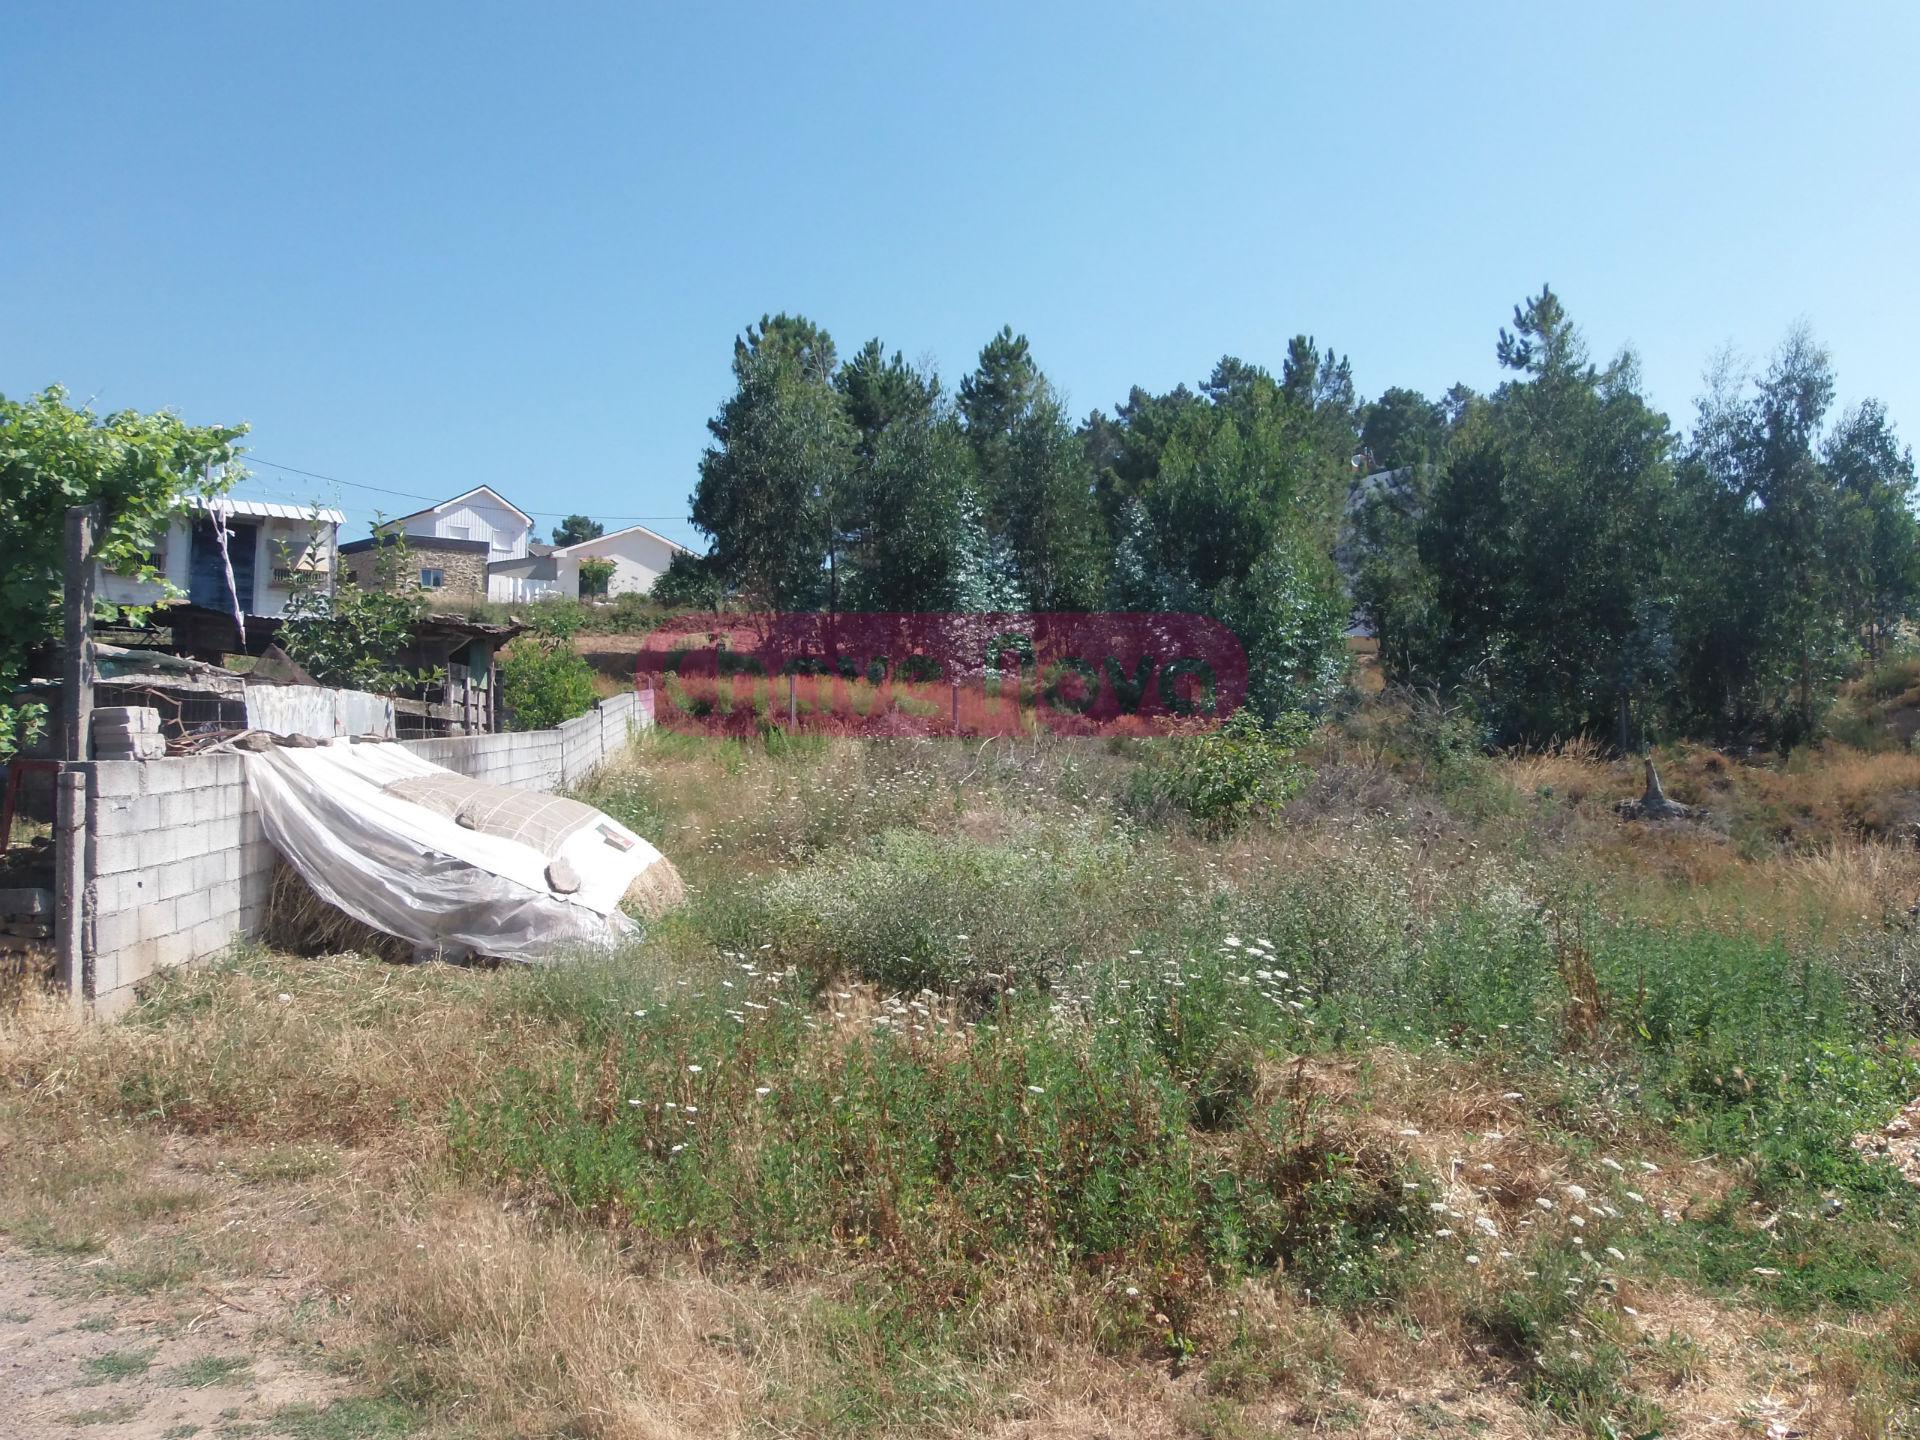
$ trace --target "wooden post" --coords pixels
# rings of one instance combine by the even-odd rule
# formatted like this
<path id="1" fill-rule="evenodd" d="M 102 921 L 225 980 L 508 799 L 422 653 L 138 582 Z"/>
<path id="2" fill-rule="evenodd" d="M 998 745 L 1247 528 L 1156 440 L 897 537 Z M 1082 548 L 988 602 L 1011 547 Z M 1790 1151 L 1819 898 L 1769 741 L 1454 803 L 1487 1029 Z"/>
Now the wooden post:
<path id="1" fill-rule="evenodd" d="M 789 731 L 797 730 L 797 672 L 790 669 L 788 673 L 789 683 Z"/>
<path id="2" fill-rule="evenodd" d="M 65 663 L 61 703 L 64 728 L 62 759 L 73 763 L 89 759 L 89 734 L 93 692 L 91 625 L 95 588 L 93 534 L 98 512 L 91 507 L 71 507 L 67 513 L 64 588 Z"/>
<path id="3" fill-rule="evenodd" d="M 951 682 L 951 708 L 952 726 L 955 734 L 958 735 L 960 731 L 960 682 L 956 679 Z"/>

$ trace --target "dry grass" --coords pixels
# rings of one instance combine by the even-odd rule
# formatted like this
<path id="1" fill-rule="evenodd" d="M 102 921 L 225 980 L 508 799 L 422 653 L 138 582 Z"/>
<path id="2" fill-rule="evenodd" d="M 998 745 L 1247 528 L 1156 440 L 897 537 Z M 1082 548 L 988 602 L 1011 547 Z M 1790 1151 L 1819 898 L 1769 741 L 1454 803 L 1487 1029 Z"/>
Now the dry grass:
<path id="1" fill-rule="evenodd" d="M 80 1124 L 111 1116 L 157 1123 L 180 1133 L 227 1133 L 281 1144 L 320 1136 L 359 1144 L 424 1135 L 420 1117 L 441 1115 L 454 1097 L 483 1094 L 503 1055 L 535 1060 L 556 1051 L 559 1035 L 518 1008 L 500 1003 L 498 991 L 513 979 L 445 965 L 397 966 L 351 954 L 317 959 L 262 955 L 173 974 L 152 1003 L 120 1025 L 79 1025 L 60 1005 L 33 1003 L 0 1022 L 0 1081 Z"/>
<path id="2" fill-rule="evenodd" d="M 388 1385 L 450 1397 L 441 1418 L 484 1435 L 579 1436 L 600 1440 L 665 1440 L 675 1436 L 739 1434 L 763 1404 L 771 1375 L 785 1363 L 765 1316 L 768 1300 L 743 1287 L 730 1289 L 695 1275 L 676 1277 L 638 1275 L 603 1236 L 543 1229 L 479 1194 L 436 1189 L 407 1215 L 389 1217 L 375 1232 L 349 1237 L 336 1261 L 355 1298 L 355 1322 L 384 1338 L 372 1377 Z"/>

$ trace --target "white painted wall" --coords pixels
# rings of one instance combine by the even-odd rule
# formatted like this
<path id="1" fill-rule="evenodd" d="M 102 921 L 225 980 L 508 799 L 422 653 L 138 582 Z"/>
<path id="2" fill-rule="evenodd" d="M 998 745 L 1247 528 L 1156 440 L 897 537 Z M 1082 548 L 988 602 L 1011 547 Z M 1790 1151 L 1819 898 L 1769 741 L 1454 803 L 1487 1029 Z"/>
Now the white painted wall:
<path id="1" fill-rule="evenodd" d="M 446 502 L 405 521 L 403 529 L 409 535 L 450 539 L 486 540 L 490 543 L 489 562 L 521 558 L 528 556 L 532 525 L 513 511 L 482 494 L 453 502 Z"/>
<path id="2" fill-rule="evenodd" d="M 673 555 L 683 548 L 649 531 L 630 529 L 568 547 L 555 553 L 556 587 L 563 596 L 579 595 L 579 561 L 588 557 L 614 560 L 615 568 L 607 593 L 611 596 L 626 593 L 649 594 L 655 580 L 669 567 Z"/>
<path id="3" fill-rule="evenodd" d="M 524 603 L 562 593 L 556 580 L 521 575 L 490 573 L 488 577 L 488 600 L 497 603 Z"/>

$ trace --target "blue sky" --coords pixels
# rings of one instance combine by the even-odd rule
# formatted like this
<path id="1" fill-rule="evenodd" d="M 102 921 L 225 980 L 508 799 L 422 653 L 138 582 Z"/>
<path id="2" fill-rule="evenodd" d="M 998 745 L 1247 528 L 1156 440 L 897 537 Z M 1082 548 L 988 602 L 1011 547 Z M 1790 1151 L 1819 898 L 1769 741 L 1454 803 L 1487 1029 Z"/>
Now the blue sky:
<path id="1" fill-rule="evenodd" d="M 100 408 L 171 406 L 192 420 L 249 420 L 257 457 L 357 484 L 337 486 L 259 464 L 248 493 L 340 503 L 356 523 L 487 482 L 531 512 L 581 511 L 695 540 L 682 517 L 738 330 L 765 311 L 802 311 L 829 327 L 845 354 L 872 334 L 957 380 L 1002 322 L 1022 330 L 1078 411 L 1204 376 L 1223 352 L 1278 368 L 1289 334 L 1306 331 L 1350 354 L 1361 390 L 1494 383 L 1493 336 L 1517 299 L 1550 279 L 1602 355 L 1632 343 L 1656 400 L 1683 422 L 1709 356 L 1728 344 L 1758 359 L 1800 318 L 1834 351 L 1843 402 L 1880 395 L 1909 439 L 1919 438 L 1920 7 L 1885 5 L 1498 6 L 909 5 L 45 4 L 12 0 L 0 25 L 0 115 L 7 139 L 0 219 L 0 393 L 60 382 Z"/>

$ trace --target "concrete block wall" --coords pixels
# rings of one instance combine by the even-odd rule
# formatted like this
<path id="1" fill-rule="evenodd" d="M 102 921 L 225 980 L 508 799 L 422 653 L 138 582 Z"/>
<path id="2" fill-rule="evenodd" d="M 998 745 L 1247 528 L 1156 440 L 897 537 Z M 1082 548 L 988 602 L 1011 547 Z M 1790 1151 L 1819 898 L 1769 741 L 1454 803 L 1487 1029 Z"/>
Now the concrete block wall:
<path id="1" fill-rule="evenodd" d="M 237 938 L 258 935 L 263 928 L 275 858 L 246 784 L 243 758 L 234 753 L 159 760 L 95 762 L 78 767 L 87 774 L 85 898 L 81 932 L 89 996 L 98 1014 L 113 1014 L 130 1003 L 136 983 L 161 969 L 215 955 Z M 581 779 L 651 723 L 651 713 L 629 693 L 602 702 L 586 715 L 554 730 L 401 742 L 431 762 L 490 783 L 547 791 Z"/>
<path id="2" fill-rule="evenodd" d="M 86 814 L 86 897 L 82 933 L 90 997 L 105 1010 L 116 1009 L 131 997 L 131 986 L 155 971 L 218 952 L 237 934 L 257 933 L 264 919 L 274 858 L 250 799 L 239 755 L 210 755 L 158 761 L 103 761 L 90 764 Z"/>

